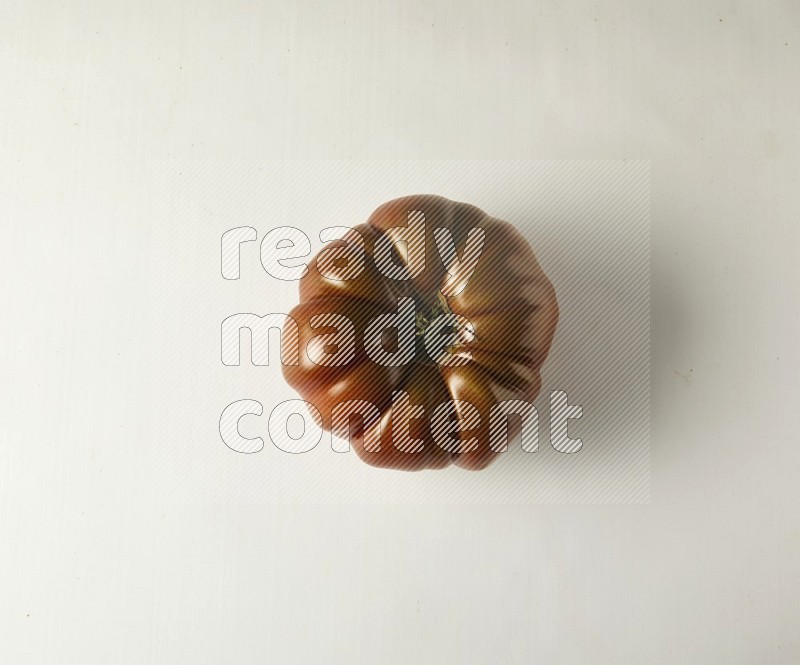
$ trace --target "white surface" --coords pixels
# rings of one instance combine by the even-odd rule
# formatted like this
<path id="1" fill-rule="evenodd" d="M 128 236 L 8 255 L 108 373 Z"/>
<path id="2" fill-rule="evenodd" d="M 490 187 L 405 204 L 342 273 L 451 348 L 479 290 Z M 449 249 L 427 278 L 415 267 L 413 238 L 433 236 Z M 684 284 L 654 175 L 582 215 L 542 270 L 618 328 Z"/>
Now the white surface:
<path id="1" fill-rule="evenodd" d="M 794 3 L 501 3 L 246 3 L 30 2 L 0 4 L 2 291 L 2 423 L 0 431 L 0 526 L 2 537 L 0 656 L 4 662 L 39 663 L 315 662 L 792 663 L 798 662 L 798 466 L 799 280 L 798 11 Z M 149 167 L 153 159 L 641 158 L 651 160 L 653 236 L 652 503 L 644 506 L 575 507 L 170 505 L 152 501 L 143 419 L 149 376 L 145 320 L 150 237 Z"/>

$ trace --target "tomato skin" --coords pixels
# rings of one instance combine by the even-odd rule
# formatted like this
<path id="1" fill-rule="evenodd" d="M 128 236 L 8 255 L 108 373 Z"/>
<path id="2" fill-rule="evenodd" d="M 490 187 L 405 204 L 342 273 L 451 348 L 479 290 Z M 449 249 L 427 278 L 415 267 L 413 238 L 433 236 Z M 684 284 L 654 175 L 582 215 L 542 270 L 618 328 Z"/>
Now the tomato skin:
<path id="1" fill-rule="evenodd" d="M 315 259 L 308 264 L 309 274 L 300 281 L 300 303 L 289 314 L 299 325 L 300 365 L 283 365 L 285 380 L 320 412 L 324 430 L 332 430 L 334 406 L 348 400 L 364 400 L 378 406 L 381 419 L 362 426 L 355 417 L 350 432 L 355 452 L 369 465 L 407 470 L 443 468 L 451 464 L 474 470 L 485 468 L 501 454 L 489 446 L 490 409 L 504 399 L 534 401 L 541 387 L 540 370 L 547 356 L 557 327 L 559 312 L 555 291 L 525 238 L 509 224 L 491 217 L 473 206 L 430 195 L 417 195 L 396 199 L 380 206 L 365 224 L 354 227 L 363 237 L 365 258 L 362 272 L 354 279 L 337 281 L 322 275 Z M 460 254 L 471 229 L 481 229 L 484 235 L 483 247 L 476 267 L 463 291 L 445 298 L 449 311 L 470 320 L 475 338 L 463 347 L 471 354 L 471 362 L 451 367 L 434 364 L 419 342 L 414 360 L 403 367 L 385 367 L 371 360 L 364 347 L 364 333 L 371 318 L 396 310 L 398 297 L 411 297 L 423 308 L 434 302 L 449 277 L 441 258 L 433 230 L 447 228 Z M 375 244 L 386 230 L 407 225 L 409 211 L 422 211 L 425 217 L 425 269 L 410 281 L 390 280 L 380 272 L 374 262 Z M 308 342 L 327 330 L 310 326 L 311 317 L 330 311 L 351 319 L 355 334 L 355 357 L 351 363 L 338 367 L 316 366 L 306 355 Z M 400 450 L 394 445 L 393 428 L 398 417 L 391 403 L 399 391 L 408 396 L 411 406 L 422 405 L 425 416 L 409 420 L 408 435 L 423 445 L 417 453 Z M 454 445 L 437 445 L 431 419 L 437 406 L 451 400 L 468 402 L 474 409 L 456 403 L 456 418 L 462 429 L 454 437 Z M 365 450 L 367 431 L 380 440 L 380 450 Z"/>

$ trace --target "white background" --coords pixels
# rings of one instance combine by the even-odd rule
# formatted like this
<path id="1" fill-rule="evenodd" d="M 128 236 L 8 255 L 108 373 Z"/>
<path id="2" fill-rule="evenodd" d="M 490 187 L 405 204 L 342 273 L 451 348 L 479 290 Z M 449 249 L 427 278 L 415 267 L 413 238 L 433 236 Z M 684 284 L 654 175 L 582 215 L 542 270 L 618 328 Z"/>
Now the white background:
<path id="1" fill-rule="evenodd" d="M 524 663 L 794 663 L 800 660 L 797 601 L 800 572 L 798 389 L 800 167 L 799 11 L 793 2 L 562 3 L 382 2 L 319 3 L 53 2 L 0 3 L 0 219 L 2 223 L 2 422 L 0 432 L 0 659 L 20 663 Z M 151 354 L 146 333 L 151 238 L 150 167 L 155 159 L 651 159 L 653 295 L 651 504 L 635 506 L 338 506 L 183 504 L 153 501 L 145 424 Z"/>

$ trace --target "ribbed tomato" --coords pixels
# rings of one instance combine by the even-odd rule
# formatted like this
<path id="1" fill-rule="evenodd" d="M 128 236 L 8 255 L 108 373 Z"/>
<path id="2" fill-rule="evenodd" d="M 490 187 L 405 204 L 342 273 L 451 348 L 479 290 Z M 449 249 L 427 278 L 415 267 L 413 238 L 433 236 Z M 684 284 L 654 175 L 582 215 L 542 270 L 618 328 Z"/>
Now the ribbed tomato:
<path id="1" fill-rule="evenodd" d="M 308 273 L 300 282 L 300 303 L 289 313 L 298 326 L 300 362 L 283 368 L 287 382 L 320 413 L 311 412 L 325 429 L 350 440 L 358 455 L 370 465 L 409 470 L 446 467 L 452 463 L 468 469 L 485 469 L 503 450 L 490 437 L 490 411 L 504 400 L 533 401 L 541 387 L 540 369 L 550 349 L 559 316 L 554 288 L 540 267 L 527 241 L 510 224 L 491 217 L 474 206 L 431 195 L 416 195 L 393 200 L 379 207 L 365 224 L 357 226 L 341 240 L 328 243 L 308 266 Z M 413 337 L 403 340 L 399 325 L 375 336 L 377 318 L 406 323 L 413 304 Z M 519 419 L 509 418 L 511 437 L 519 428 Z M 468 253 L 478 264 L 467 266 Z M 397 269 L 386 270 L 387 261 Z M 461 260 L 462 272 L 454 269 Z"/>

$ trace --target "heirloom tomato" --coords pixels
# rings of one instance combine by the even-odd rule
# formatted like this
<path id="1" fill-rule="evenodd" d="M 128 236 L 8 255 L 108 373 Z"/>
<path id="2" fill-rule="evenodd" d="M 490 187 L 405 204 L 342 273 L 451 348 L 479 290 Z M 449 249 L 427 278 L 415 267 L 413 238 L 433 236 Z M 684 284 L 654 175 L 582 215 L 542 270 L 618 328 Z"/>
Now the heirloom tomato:
<path id="1" fill-rule="evenodd" d="M 393 200 L 380 206 L 365 223 L 355 227 L 342 238 L 328 243 L 308 265 L 308 273 L 300 281 L 300 302 L 291 312 L 300 351 L 299 364 L 283 366 L 285 378 L 314 409 L 310 409 L 319 425 L 348 441 L 367 464 L 406 470 L 437 469 L 453 464 L 468 469 L 484 469 L 507 448 L 490 439 L 490 411 L 504 400 L 533 402 L 541 387 L 540 371 L 553 341 L 559 313 L 555 291 L 525 238 L 512 225 L 490 216 L 474 206 L 431 195 L 416 195 Z M 380 329 L 373 323 L 383 315 L 386 322 L 400 322 L 403 307 L 407 324 L 410 305 L 414 305 L 412 342 L 402 340 L 401 327 Z M 505 432 L 509 437 L 519 433 L 522 418 L 509 417 Z M 325 355 L 341 354 L 345 345 L 351 350 L 334 362 L 325 363 Z M 355 411 L 338 411 L 336 405 L 350 405 Z M 371 347 L 367 336 L 381 332 Z M 360 413 L 356 406 L 373 405 Z M 342 327 L 343 316 L 352 323 Z"/>

